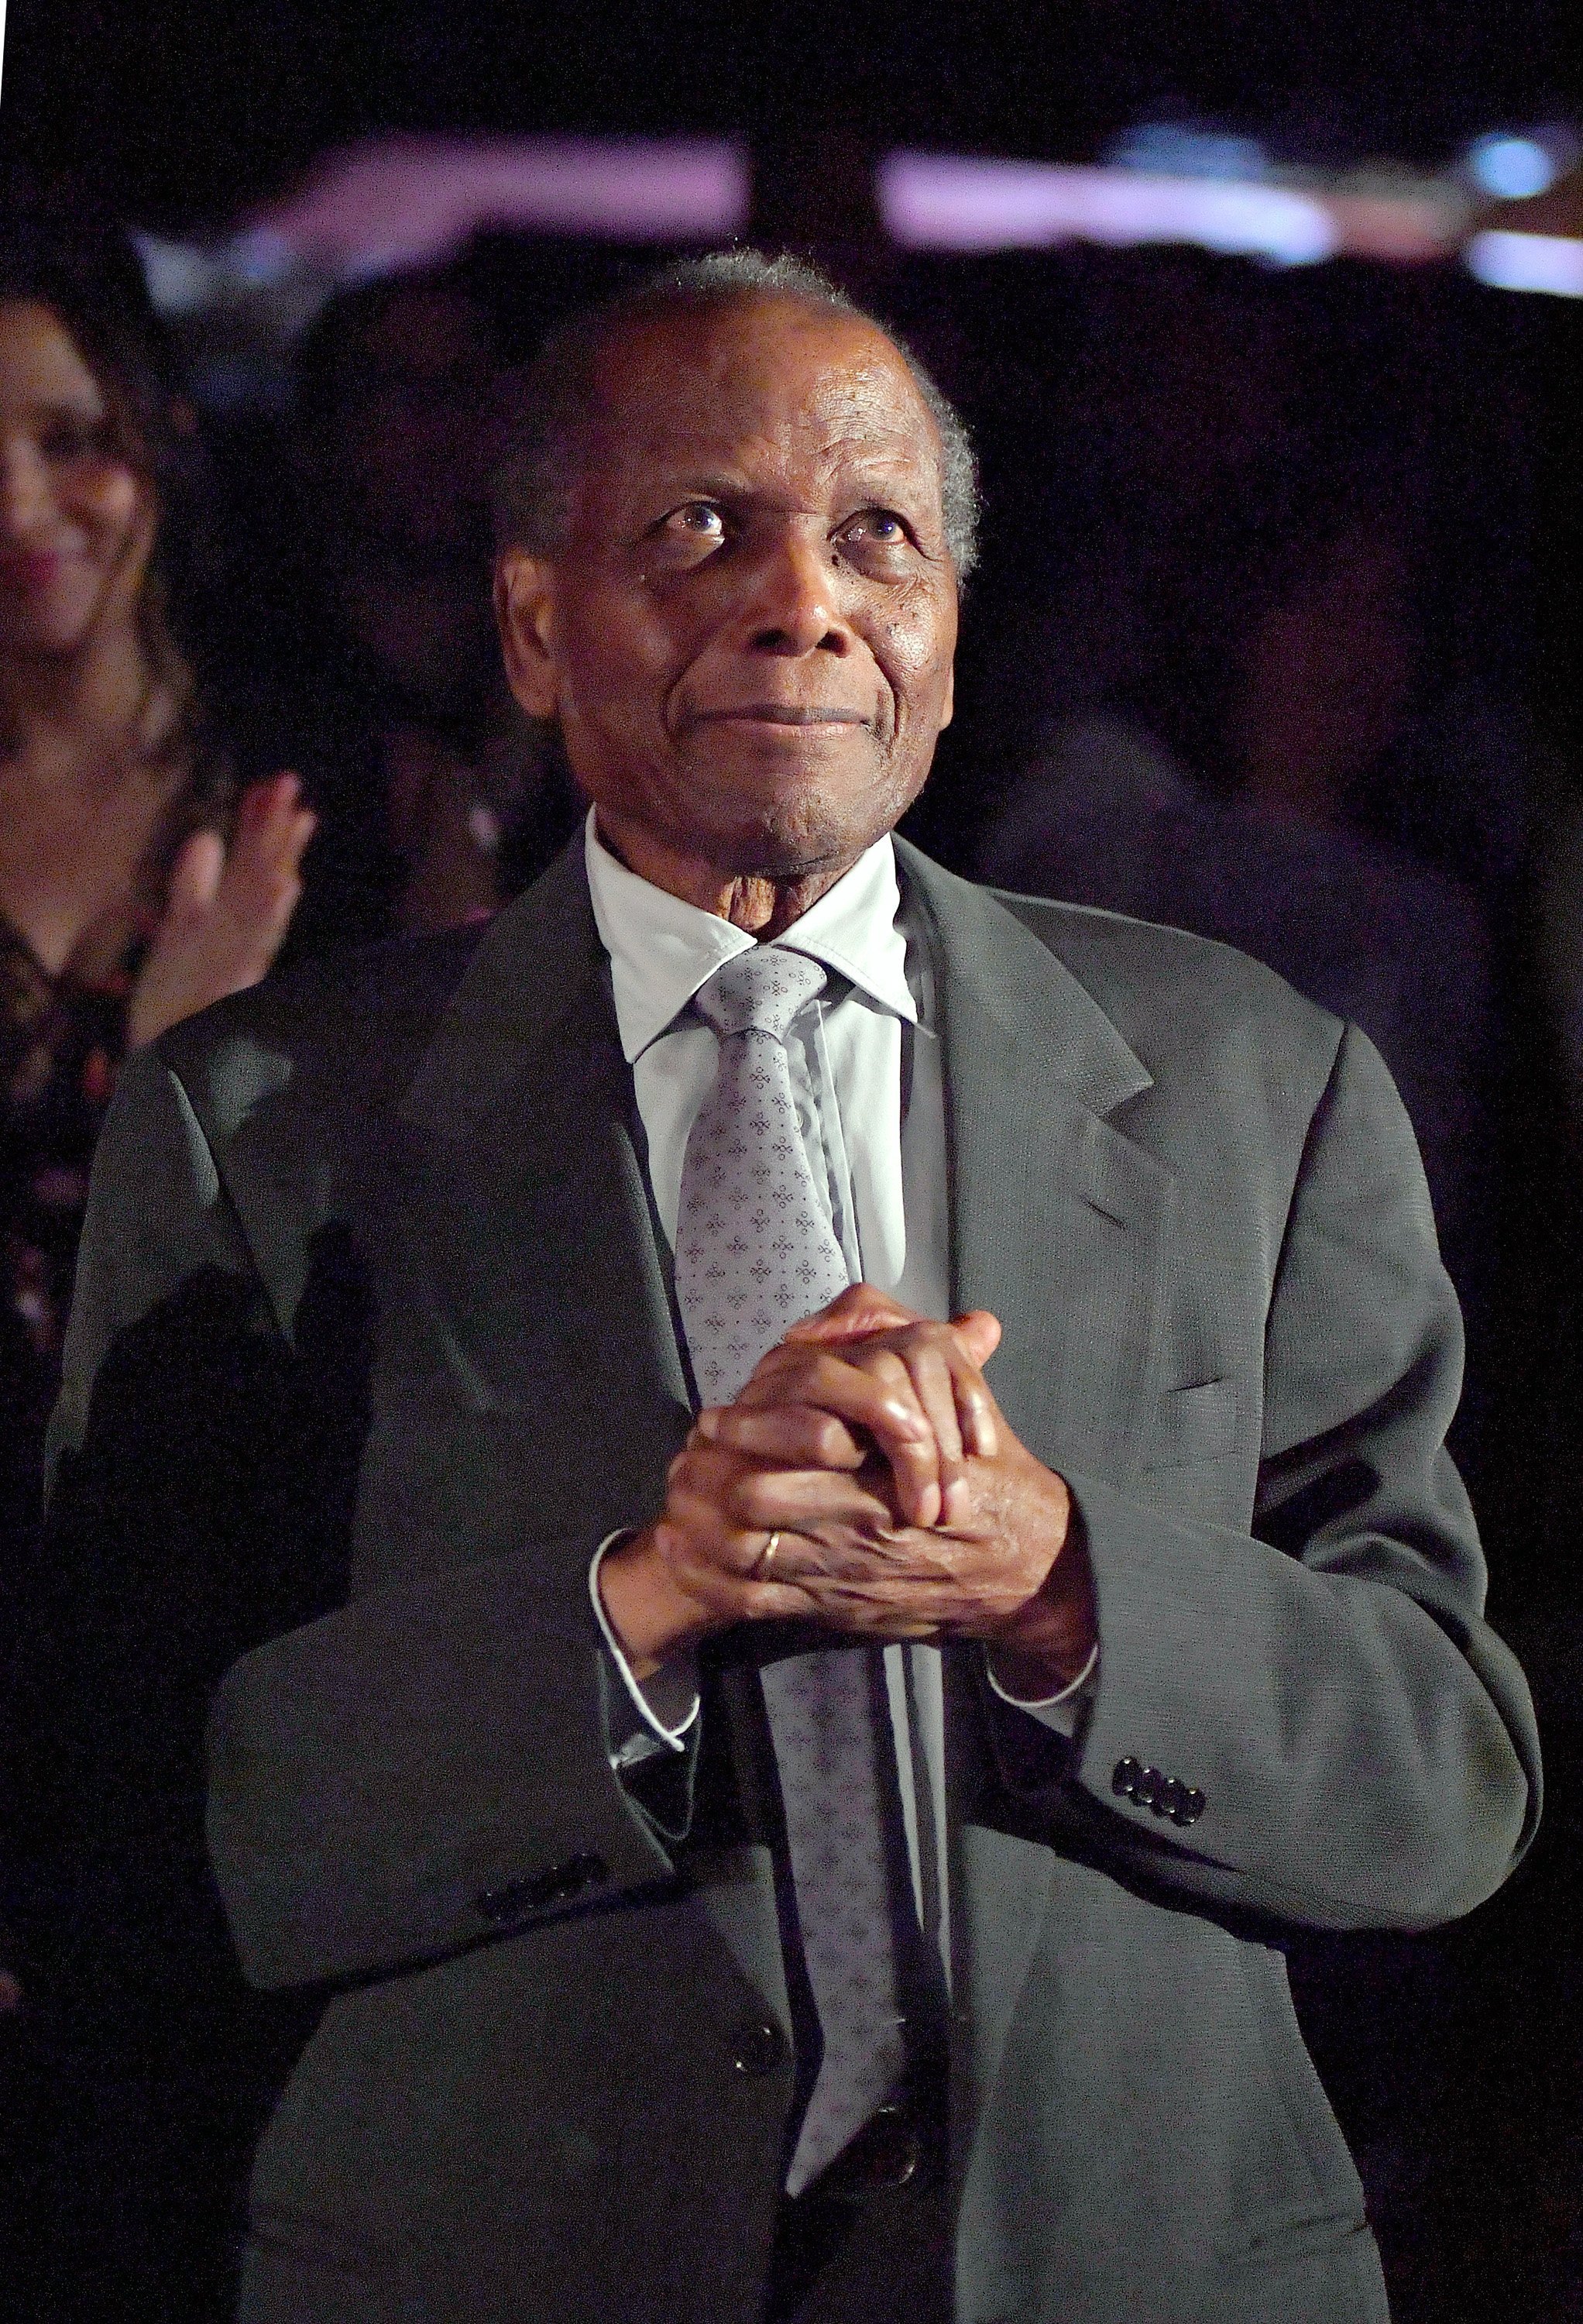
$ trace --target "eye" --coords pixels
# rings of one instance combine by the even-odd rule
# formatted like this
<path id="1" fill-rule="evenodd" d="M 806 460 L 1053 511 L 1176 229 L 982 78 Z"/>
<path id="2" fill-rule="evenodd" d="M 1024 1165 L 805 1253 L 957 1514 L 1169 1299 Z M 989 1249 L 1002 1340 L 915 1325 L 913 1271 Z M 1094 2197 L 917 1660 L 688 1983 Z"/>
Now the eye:
<path id="1" fill-rule="evenodd" d="M 64 413 L 48 422 L 41 430 L 38 446 L 46 459 L 61 466 L 87 458 L 105 458 L 113 453 L 113 430 L 108 420 L 92 420 Z"/>
<path id="2" fill-rule="evenodd" d="M 664 530 L 694 541 L 706 541 L 723 539 L 725 527 L 723 516 L 720 509 L 711 502 L 700 500 L 686 503 L 669 513 L 662 521 Z"/>
<path id="3" fill-rule="evenodd" d="M 908 546 L 913 537 L 906 521 L 897 512 L 883 508 L 863 510 L 848 521 L 837 537 L 842 543 L 855 549 L 895 551 Z"/>

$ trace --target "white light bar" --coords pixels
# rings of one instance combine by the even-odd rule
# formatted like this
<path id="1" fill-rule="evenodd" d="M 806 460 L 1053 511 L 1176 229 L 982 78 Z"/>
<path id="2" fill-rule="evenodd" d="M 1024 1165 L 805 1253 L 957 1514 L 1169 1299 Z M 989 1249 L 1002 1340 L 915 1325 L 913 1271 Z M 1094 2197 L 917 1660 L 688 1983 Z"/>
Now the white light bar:
<path id="1" fill-rule="evenodd" d="M 1493 288 L 1583 298 L 1583 240 L 1571 237 L 1488 229 L 1475 235 L 1467 248 L 1466 262 L 1474 277 Z"/>
<path id="2" fill-rule="evenodd" d="M 1314 263 L 1331 255 L 1339 244 L 1335 221 L 1323 203 L 1304 193 L 1274 186 L 999 160 L 895 152 L 882 160 L 876 177 L 881 221 L 895 240 L 910 248 L 965 253 L 1018 247 L 1045 247 L 1075 239 L 1119 246 L 1155 243 L 1190 243 L 1225 254 L 1260 256 L 1285 265 Z"/>
<path id="3" fill-rule="evenodd" d="M 750 167 L 745 149 L 726 142 L 555 138 L 459 140 L 393 135 L 331 155 L 317 168 L 307 183 L 257 215 L 243 241 L 249 252 L 269 250 L 337 276 L 373 273 L 438 263 L 462 248 L 481 228 L 502 228 L 636 242 L 712 242 L 743 231 L 750 206 Z"/>

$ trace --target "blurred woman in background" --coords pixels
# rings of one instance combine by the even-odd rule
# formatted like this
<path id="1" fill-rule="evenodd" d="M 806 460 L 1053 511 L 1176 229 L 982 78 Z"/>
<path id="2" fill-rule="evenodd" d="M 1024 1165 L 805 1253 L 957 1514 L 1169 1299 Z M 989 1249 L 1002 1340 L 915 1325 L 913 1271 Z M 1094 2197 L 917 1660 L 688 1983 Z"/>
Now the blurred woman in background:
<path id="1" fill-rule="evenodd" d="M 23 198 L 0 217 L 0 1611 L 14 1618 L 38 1514 L 42 1430 L 51 1404 L 92 1152 L 123 1055 L 191 1012 L 259 979 L 275 955 L 297 899 L 299 862 L 313 826 L 290 774 L 242 789 L 199 670 L 203 476 L 194 428 L 131 245 L 121 235 L 58 204 Z"/>
<path id="2" fill-rule="evenodd" d="M 35 1592 L 44 1428 L 54 1397 L 92 1155 L 123 1056 L 190 1013 L 259 979 L 273 959 L 297 902 L 299 862 L 314 826 L 290 774 L 244 788 L 199 676 L 203 474 L 192 421 L 129 243 L 78 214 L 23 198 L 0 211 L 0 1681 L 5 1678 Z M 0 2246 L 23 2227 L 23 2165 L 38 2146 L 36 2093 L 49 2085 L 49 2041 L 29 2015 L 33 2038 L 0 2057 Z M 15 1852 L 14 1801 L 0 1820 L 0 2020 L 35 2000 L 36 1968 L 5 1937 L 8 1900 L 25 1926 L 32 1875 Z M 19 2253 L 0 2259 L 19 2317 L 28 2312 Z"/>

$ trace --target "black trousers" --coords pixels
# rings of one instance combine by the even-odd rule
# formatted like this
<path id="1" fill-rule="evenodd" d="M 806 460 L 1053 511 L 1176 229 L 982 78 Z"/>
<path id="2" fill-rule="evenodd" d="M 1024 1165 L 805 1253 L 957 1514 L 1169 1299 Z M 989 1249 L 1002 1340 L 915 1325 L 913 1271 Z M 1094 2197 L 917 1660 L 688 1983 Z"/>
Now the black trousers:
<path id="1" fill-rule="evenodd" d="M 945 2190 L 929 2179 L 837 2207 L 789 2203 L 784 2207 L 764 2324 L 953 2324 L 953 2240 Z"/>
<path id="2" fill-rule="evenodd" d="M 878 2114 L 812 2190 L 781 2203 L 763 2324 L 953 2324 L 954 2236 L 948 2199 L 947 2122 L 944 2069 L 915 2064 L 908 2094 Z"/>

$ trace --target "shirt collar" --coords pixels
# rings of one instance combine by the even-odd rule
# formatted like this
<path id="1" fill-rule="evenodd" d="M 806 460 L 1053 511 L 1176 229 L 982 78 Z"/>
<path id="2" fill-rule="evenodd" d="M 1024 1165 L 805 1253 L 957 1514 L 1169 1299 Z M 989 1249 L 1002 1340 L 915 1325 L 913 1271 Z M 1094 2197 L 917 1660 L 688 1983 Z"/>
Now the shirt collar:
<path id="1" fill-rule="evenodd" d="M 592 808 L 585 825 L 584 850 L 591 899 L 598 933 L 612 960 L 613 996 L 623 1054 L 630 1064 L 664 1031 L 717 969 L 757 942 L 750 935 L 644 881 L 622 865 L 600 839 Z M 874 844 L 778 942 L 817 959 L 846 978 L 881 1008 L 910 1022 L 918 1012 L 907 981 L 907 942 L 897 924 L 900 897 L 894 851 L 888 833 Z"/>

